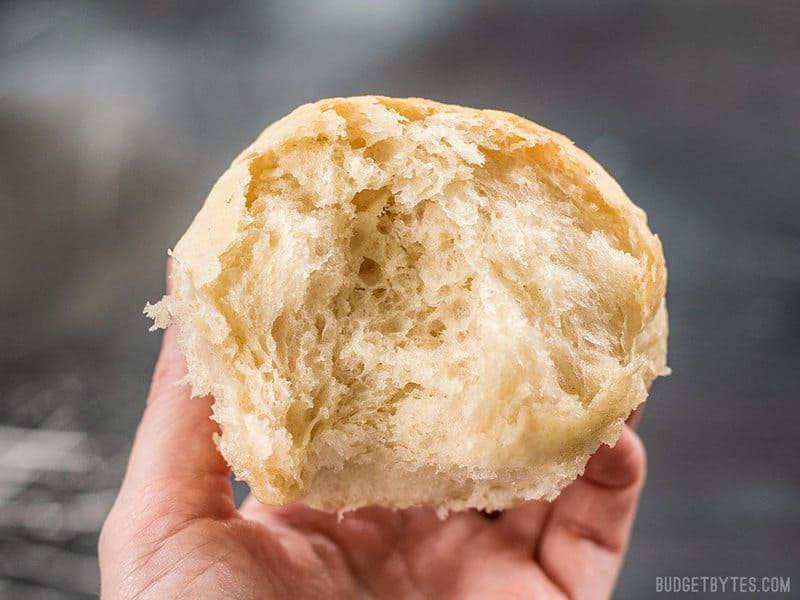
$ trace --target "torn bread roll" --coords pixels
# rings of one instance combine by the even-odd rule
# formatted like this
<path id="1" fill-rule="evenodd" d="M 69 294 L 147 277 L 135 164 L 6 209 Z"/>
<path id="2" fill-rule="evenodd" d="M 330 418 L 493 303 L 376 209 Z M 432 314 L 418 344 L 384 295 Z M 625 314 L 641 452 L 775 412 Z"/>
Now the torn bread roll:
<path id="1" fill-rule="evenodd" d="M 512 114 L 447 105 L 426 100 L 361 97 L 324 100 L 301 107 L 267 128 L 222 176 L 173 253 L 172 293 L 146 310 L 160 328 L 176 322 L 194 394 L 215 396 L 214 419 L 220 424 L 219 451 L 259 500 L 270 505 L 301 501 L 319 509 L 341 511 L 374 504 L 397 507 L 426 504 L 444 509 L 503 509 L 530 499 L 551 499 L 580 473 L 599 444 L 616 442 L 626 417 L 646 398 L 650 381 L 666 372 L 666 271 L 660 241 L 648 228 L 645 215 L 598 164 L 561 135 Z"/>

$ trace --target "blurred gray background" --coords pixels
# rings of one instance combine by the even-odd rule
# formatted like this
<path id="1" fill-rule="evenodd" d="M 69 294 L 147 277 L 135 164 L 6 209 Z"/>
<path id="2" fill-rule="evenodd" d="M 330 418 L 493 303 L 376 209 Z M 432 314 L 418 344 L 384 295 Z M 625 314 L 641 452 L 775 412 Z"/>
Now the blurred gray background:
<path id="1" fill-rule="evenodd" d="M 96 592 L 95 537 L 120 480 L 160 340 L 141 314 L 143 304 L 162 295 L 164 258 L 227 163 L 267 124 L 302 103 L 323 97 L 369 93 L 422 97 L 514 111 L 566 134 L 599 159 L 648 213 L 652 228 L 662 236 L 670 270 L 671 376 L 655 384 L 641 428 L 649 450 L 650 472 L 629 556 L 617 592 L 618 598 L 651 598 L 657 575 L 794 575 L 793 588 L 800 588 L 800 224 L 800 3 L 787 1 L 553 2 L 318 1 L 314 2 L 68 2 L 39 0 L 0 3 L 0 535 L 0 598 L 85 598 Z"/>

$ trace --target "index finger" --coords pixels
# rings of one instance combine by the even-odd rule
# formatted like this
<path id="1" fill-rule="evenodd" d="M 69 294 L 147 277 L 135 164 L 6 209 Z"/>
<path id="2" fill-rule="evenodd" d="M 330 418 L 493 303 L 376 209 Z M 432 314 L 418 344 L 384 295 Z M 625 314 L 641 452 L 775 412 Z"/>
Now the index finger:
<path id="1" fill-rule="evenodd" d="M 543 529 L 537 550 L 539 562 L 551 578 L 572 597 L 589 598 L 610 596 L 626 550 L 639 497 L 645 478 L 645 453 L 643 444 L 634 431 L 626 425 L 616 445 L 612 447 L 602 446 L 589 461 L 585 473 L 562 492 L 554 503 Z"/>

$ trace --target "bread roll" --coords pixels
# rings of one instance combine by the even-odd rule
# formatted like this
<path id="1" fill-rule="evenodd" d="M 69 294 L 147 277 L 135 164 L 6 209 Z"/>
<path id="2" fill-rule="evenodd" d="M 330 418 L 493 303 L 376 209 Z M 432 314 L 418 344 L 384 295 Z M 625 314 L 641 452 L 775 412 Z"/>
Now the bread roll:
<path id="1" fill-rule="evenodd" d="M 450 511 L 471 507 L 497 511 L 530 499 L 551 499 L 580 473 L 600 443 L 615 444 L 627 415 L 646 399 L 649 382 L 666 372 L 666 272 L 660 241 L 647 227 L 646 216 L 598 164 L 561 135 L 509 113 L 446 105 L 426 100 L 370 97 L 328 99 L 302 106 L 266 129 L 225 171 L 173 253 L 172 292 L 146 311 L 160 328 L 176 322 L 194 394 L 215 396 L 213 418 L 220 424 L 219 451 L 261 502 L 278 505 L 298 500 L 323 510 L 342 511 L 373 504 L 397 507 L 426 504 Z"/>

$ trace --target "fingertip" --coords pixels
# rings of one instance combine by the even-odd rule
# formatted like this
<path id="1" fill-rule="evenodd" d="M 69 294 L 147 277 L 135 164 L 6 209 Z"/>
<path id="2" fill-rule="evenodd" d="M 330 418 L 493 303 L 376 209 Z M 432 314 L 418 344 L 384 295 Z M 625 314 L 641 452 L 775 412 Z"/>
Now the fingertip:
<path id="1" fill-rule="evenodd" d="M 630 427 L 635 430 L 638 426 L 643 416 L 644 409 L 644 405 L 640 404 L 636 409 L 634 409 L 626 420 L 626 424 Z"/>
<path id="2" fill-rule="evenodd" d="M 595 484 L 611 488 L 622 488 L 640 485 L 644 482 L 646 474 L 646 453 L 644 445 L 640 437 L 627 424 L 623 429 L 619 439 L 613 447 L 603 445 L 588 462 L 584 477 Z"/>

